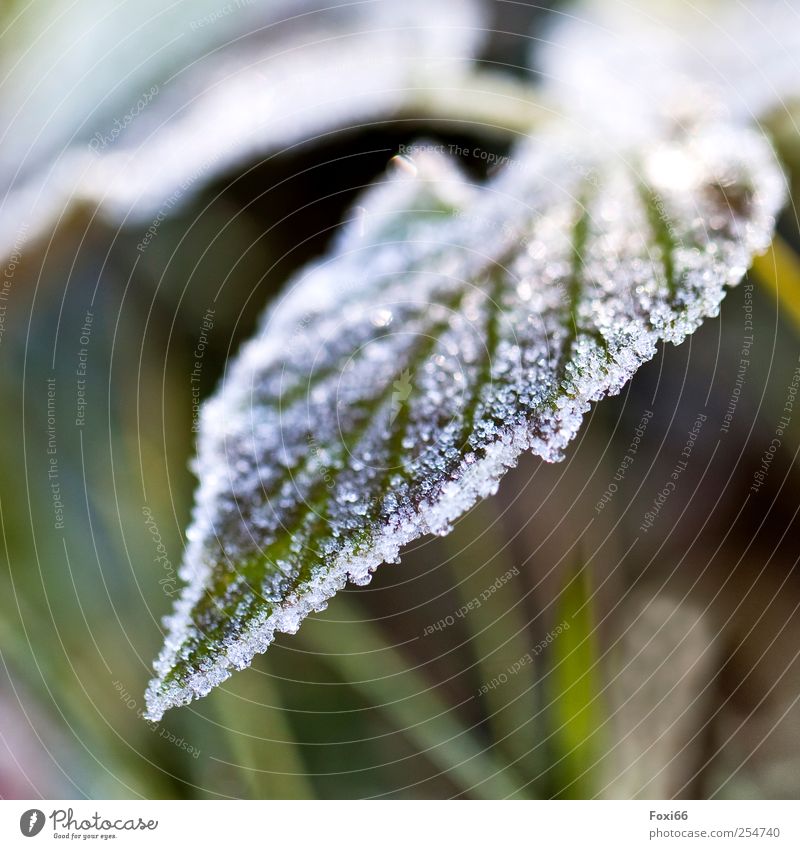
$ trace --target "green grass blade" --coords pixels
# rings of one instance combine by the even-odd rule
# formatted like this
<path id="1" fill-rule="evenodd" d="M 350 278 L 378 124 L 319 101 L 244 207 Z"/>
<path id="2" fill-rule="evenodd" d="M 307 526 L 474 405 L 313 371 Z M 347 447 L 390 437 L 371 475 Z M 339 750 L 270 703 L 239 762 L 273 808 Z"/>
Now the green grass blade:
<path id="1" fill-rule="evenodd" d="M 313 799 L 315 794 L 282 704 L 278 689 L 264 662 L 259 668 L 246 675 L 236 676 L 215 694 L 215 708 L 232 754 L 232 761 L 227 764 L 245 784 L 247 796 L 257 799 Z"/>
<path id="2" fill-rule="evenodd" d="M 321 660 L 334 669 L 338 676 L 350 683 L 372 704 L 381 707 L 389 721 L 457 787 L 459 792 L 475 798 L 497 799 L 514 795 L 523 783 L 511 768 L 481 742 L 470 728 L 464 727 L 457 715 L 456 707 L 445 702 L 420 671 L 394 647 L 387 643 L 380 630 L 356 605 L 340 595 L 332 606 L 339 621 L 316 617 L 307 621 L 299 635 L 305 646 L 319 654 Z"/>
<path id="3" fill-rule="evenodd" d="M 590 798 L 595 794 L 597 765 L 603 751 L 601 733 L 605 712 L 600 693 L 602 688 L 601 673 L 591 597 L 586 570 L 581 570 L 569 581 L 562 592 L 557 605 L 559 623 L 553 629 L 563 628 L 553 640 L 552 649 L 553 666 L 550 676 L 550 702 L 548 710 L 553 731 L 551 743 L 554 763 L 554 775 L 558 788 L 555 795 L 568 798 Z"/>
<path id="4" fill-rule="evenodd" d="M 498 751 L 528 778 L 541 774 L 543 767 L 543 750 L 539 743 L 542 736 L 540 724 L 535 721 L 535 664 L 527 662 L 532 644 L 518 569 L 514 563 L 496 511 L 490 502 L 482 502 L 470 513 L 470 518 L 458 524 L 445 543 L 452 556 L 451 564 L 455 585 L 461 604 L 458 612 L 466 611 L 460 618 L 469 637 L 470 648 L 476 662 L 476 680 L 485 685 L 510 669 L 516 670 L 503 685 L 487 689 L 481 698 Z"/>

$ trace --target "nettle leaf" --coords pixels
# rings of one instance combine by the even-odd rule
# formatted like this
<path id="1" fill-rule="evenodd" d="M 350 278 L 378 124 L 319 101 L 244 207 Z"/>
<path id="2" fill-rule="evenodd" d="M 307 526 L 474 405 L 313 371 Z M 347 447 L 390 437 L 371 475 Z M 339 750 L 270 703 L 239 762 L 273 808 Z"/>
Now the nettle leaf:
<path id="1" fill-rule="evenodd" d="M 187 585 L 167 623 L 168 635 L 147 694 L 149 719 L 206 693 L 269 646 L 276 632 L 295 632 L 306 615 L 318 610 L 347 583 L 366 584 L 378 564 L 397 561 L 401 547 L 426 533 L 442 534 L 479 499 L 490 495 L 523 450 L 558 461 L 592 402 L 619 390 L 664 339 L 678 344 L 708 316 L 716 315 L 726 286 L 739 282 L 755 253 L 766 250 L 783 194 L 783 178 L 767 142 L 755 131 L 719 124 L 696 124 L 638 148 L 606 149 L 572 130 L 552 130 L 519 148 L 500 174 L 484 186 L 471 185 L 448 161 L 421 144 L 390 178 L 368 190 L 329 256 L 299 274 L 282 302 L 268 311 L 259 333 L 243 350 L 203 413 L 196 472 L 201 482 L 182 573 Z"/>

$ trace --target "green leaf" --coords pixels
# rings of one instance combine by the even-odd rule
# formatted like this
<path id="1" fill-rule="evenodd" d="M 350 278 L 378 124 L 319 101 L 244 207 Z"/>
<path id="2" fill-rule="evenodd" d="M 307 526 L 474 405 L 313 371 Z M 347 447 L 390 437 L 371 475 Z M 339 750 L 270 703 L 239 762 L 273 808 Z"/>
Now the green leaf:
<path id="1" fill-rule="evenodd" d="M 673 127 L 667 136 L 627 147 L 606 147 L 571 129 L 556 128 L 514 151 L 505 169 L 485 186 L 472 185 L 439 153 L 420 143 L 390 178 L 372 187 L 361 200 L 329 256 L 301 272 L 226 374 L 220 389 L 204 409 L 195 471 L 201 481 L 182 574 L 187 584 L 167 623 L 168 633 L 147 696 L 150 719 L 206 693 L 269 646 L 276 631 L 291 632 L 349 581 L 365 585 L 378 564 L 397 561 L 402 546 L 426 533 L 442 534 L 479 499 L 494 493 L 502 476 L 524 450 L 559 461 L 592 402 L 619 390 L 664 339 L 678 344 L 708 316 L 716 315 L 727 285 L 738 283 L 755 253 L 768 248 L 784 182 L 764 137 L 739 125 L 700 123 Z"/>

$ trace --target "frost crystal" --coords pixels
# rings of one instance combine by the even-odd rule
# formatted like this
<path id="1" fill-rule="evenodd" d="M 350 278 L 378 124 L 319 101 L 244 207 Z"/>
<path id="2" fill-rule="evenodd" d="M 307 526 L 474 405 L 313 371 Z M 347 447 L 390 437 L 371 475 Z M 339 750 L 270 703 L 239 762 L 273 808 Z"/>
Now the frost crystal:
<path id="1" fill-rule="evenodd" d="M 303 271 L 232 366 L 218 392 L 204 409 L 195 470 L 201 482 L 182 573 L 187 585 L 167 622 L 168 635 L 147 694 L 149 719 L 206 693 L 269 646 L 277 631 L 294 633 L 305 616 L 320 609 L 349 580 L 364 585 L 380 563 L 397 561 L 402 546 L 426 533 L 444 534 L 475 501 L 494 493 L 502 476 L 527 449 L 549 461 L 560 460 L 591 402 L 618 391 L 664 339 L 678 343 L 718 309 L 725 287 L 739 281 L 755 252 L 766 250 L 783 193 L 783 178 L 766 141 L 754 130 L 711 122 L 674 128 L 659 141 L 632 147 L 606 147 L 568 129 L 544 133 L 515 151 L 510 165 L 485 186 L 472 186 L 447 161 L 419 146 L 414 169 L 402 168 L 369 190 L 329 256 Z"/>

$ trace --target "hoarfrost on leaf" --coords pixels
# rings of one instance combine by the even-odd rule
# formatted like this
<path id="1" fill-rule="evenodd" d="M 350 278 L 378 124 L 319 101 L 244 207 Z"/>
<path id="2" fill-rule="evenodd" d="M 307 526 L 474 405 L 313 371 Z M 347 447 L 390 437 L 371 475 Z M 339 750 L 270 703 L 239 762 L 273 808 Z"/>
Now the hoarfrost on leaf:
<path id="1" fill-rule="evenodd" d="M 227 372 L 219 391 L 204 407 L 196 468 L 200 484 L 182 575 L 187 585 L 166 624 L 169 631 L 147 694 L 148 718 L 202 696 L 269 646 L 276 632 L 295 632 L 304 616 L 321 609 L 349 581 L 366 584 L 378 564 L 397 561 L 402 546 L 426 533 L 442 534 L 479 499 L 494 493 L 503 474 L 528 450 L 552 462 L 560 459 L 592 402 L 619 390 L 664 339 L 677 343 L 717 312 L 726 287 L 739 281 L 755 252 L 766 250 L 783 196 L 783 178 L 769 146 L 758 132 L 736 125 L 701 122 L 678 126 L 643 145 L 604 145 L 570 129 L 553 128 L 517 148 L 508 167 L 485 185 L 473 185 L 445 159 L 419 143 L 413 169 L 399 168 L 364 195 L 329 256 L 302 271 Z"/>
<path id="2" fill-rule="evenodd" d="M 772 111 L 800 96 L 800 9 L 785 0 L 750 0 L 746 3 L 729 3 L 706 0 L 690 3 L 642 2 L 634 5 L 624 0 L 582 0 L 575 15 L 563 16 L 550 33 L 543 49 L 536 45 L 533 60 L 547 70 L 551 100 L 589 131 L 620 137 L 628 141 L 662 131 L 665 123 L 691 121 L 694 116 L 716 116 L 727 120 L 764 121 Z"/>
<path id="3" fill-rule="evenodd" d="M 435 5 L 421 0 L 371 0 L 365 3 L 320 3 L 315 0 L 286 0 L 245 9 L 244 30 L 209 49 L 204 36 L 201 53 L 179 70 L 160 71 L 143 97 L 138 90 L 129 95 L 136 106 L 110 133 L 98 133 L 87 143 L 81 126 L 70 133 L 80 140 L 65 145 L 64 150 L 49 166 L 15 176 L 0 210 L 0 233 L 15 233 L 19 219 L 31 221 L 31 235 L 42 235 L 75 203 L 85 204 L 113 222 L 131 226 L 174 213 L 211 180 L 237 166 L 294 146 L 317 141 L 334 132 L 391 117 L 414 104 L 418 86 L 446 89 L 464 74 L 482 39 L 483 15 L 475 0 L 440 0 Z M 0 253 L 10 250 L 12 242 L 0 235 Z"/>

